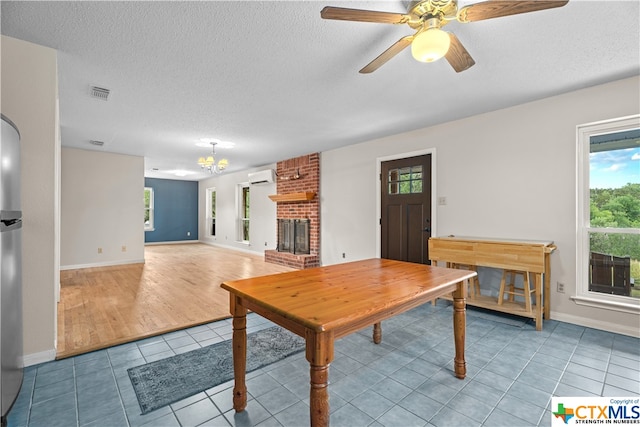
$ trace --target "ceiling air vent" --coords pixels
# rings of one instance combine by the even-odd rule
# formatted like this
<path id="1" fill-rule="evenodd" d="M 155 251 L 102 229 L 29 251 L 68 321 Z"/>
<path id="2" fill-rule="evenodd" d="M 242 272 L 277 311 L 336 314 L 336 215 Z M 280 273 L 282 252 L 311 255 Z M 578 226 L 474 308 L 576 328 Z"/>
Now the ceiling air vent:
<path id="1" fill-rule="evenodd" d="M 104 142 L 103 141 L 93 140 L 88 141 L 93 145 L 98 146 L 103 146 L 104 144 Z"/>
<path id="2" fill-rule="evenodd" d="M 91 97 L 105 101 L 107 101 L 110 93 L 110 90 L 108 89 L 95 86 L 91 86 L 90 95 Z"/>

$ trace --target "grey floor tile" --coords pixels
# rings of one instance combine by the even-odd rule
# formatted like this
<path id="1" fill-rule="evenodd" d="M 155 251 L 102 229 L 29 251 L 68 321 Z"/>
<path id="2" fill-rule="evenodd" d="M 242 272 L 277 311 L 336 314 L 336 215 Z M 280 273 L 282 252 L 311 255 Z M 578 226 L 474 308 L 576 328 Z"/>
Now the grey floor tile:
<path id="1" fill-rule="evenodd" d="M 301 398 L 292 393 L 283 386 L 281 386 L 255 399 L 270 413 L 275 414 L 297 403 Z"/>
<path id="2" fill-rule="evenodd" d="M 255 400 L 248 400 L 246 409 L 244 411 L 237 413 L 233 410 L 225 413 L 224 416 L 226 420 L 231 426 L 244 427 L 248 427 L 253 426 L 262 422 L 269 418 L 271 414 Z"/>
<path id="3" fill-rule="evenodd" d="M 219 415 L 221 416 L 216 417 L 201 424 L 197 427 L 228 427 L 232 425 L 227 421 L 227 418 L 223 415 Z M 256 424 L 259 425 L 263 425 L 261 422 L 260 424 Z M 180 424 L 176 424 L 177 427 Z M 151 427 L 153 426 L 148 426 Z"/>
<path id="4" fill-rule="evenodd" d="M 34 403 L 39 403 L 50 399 L 59 397 L 63 395 L 70 394 L 75 398 L 75 385 L 73 377 L 65 380 L 53 383 L 49 385 L 37 388 L 34 390 L 32 398 Z"/>
<path id="5" fill-rule="evenodd" d="M 293 426 L 301 423 L 305 420 L 308 420 L 310 416 L 310 407 L 301 401 L 293 405 L 274 415 L 271 423 L 264 422 L 265 425 L 288 426 Z"/>
<path id="6" fill-rule="evenodd" d="M 220 413 L 211 400 L 207 398 L 179 409 L 174 412 L 181 426 L 196 426 L 216 417 L 220 415 Z"/>
<path id="7" fill-rule="evenodd" d="M 171 338 L 166 337 L 166 343 L 173 349 L 175 349 L 189 345 L 192 345 L 197 343 L 195 339 L 189 335 L 185 333 L 175 336 Z"/>
<path id="8" fill-rule="evenodd" d="M 459 393 L 470 396 L 479 401 L 489 405 L 493 407 L 497 404 L 505 393 L 492 388 L 489 386 L 481 382 L 475 380 L 471 380 Z"/>
<path id="9" fill-rule="evenodd" d="M 106 352 L 104 351 L 99 353 L 93 358 L 84 360 L 81 362 L 76 361 L 75 366 L 75 375 L 78 376 L 86 375 L 90 374 L 94 371 L 104 369 L 108 369 L 111 367 L 109 359 Z"/>
<path id="10" fill-rule="evenodd" d="M 29 420 L 30 424 L 37 425 L 47 425 L 47 423 L 55 423 L 59 425 L 72 425 L 77 422 L 75 397 L 72 393 L 55 398 L 47 400 L 40 403 L 35 403 L 31 405 L 31 410 Z"/>
<path id="11" fill-rule="evenodd" d="M 607 373 L 605 371 L 585 366 L 574 362 L 570 362 L 566 368 L 566 372 L 572 373 L 578 375 L 600 382 L 604 382 L 605 377 Z"/>
<path id="12" fill-rule="evenodd" d="M 551 398 L 550 394 L 537 389 L 527 384 L 520 381 L 517 381 L 512 384 L 511 388 L 507 391 L 507 395 L 516 397 L 533 404 L 542 408 L 546 408 Z"/>
<path id="13" fill-rule="evenodd" d="M 431 424 L 438 427 L 454 427 L 465 426 L 469 427 L 480 426 L 482 423 L 458 412 L 448 407 L 445 407 L 433 417 L 430 421 Z"/>
<path id="14" fill-rule="evenodd" d="M 605 383 L 612 386 L 625 390 L 636 395 L 640 395 L 640 378 L 636 375 L 629 377 L 624 377 L 616 375 L 610 373 L 606 375 Z"/>
<path id="15" fill-rule="evenodd" d="M 579 375 L 568 372 L 565 372 L 560 381 L 560 382 L 571 386 L 577 388 L 582 389 L 591 393 L 595 395 L 601 395 L 603 387 L 603 382 L 596 381 Z"/>
<path id="16" fill-rule="evenodd" d="M 582 389 L 563 383 L 559 383 L 556 388 L 553 394 L 554 396 L 563 397 L 582 397 L 595 396 L 599 396 L 600 394 L 593 393 L 586 390 Z"/>
<path id="17" fill-rule="evenodd" d="M 416 415 L 427 422 L 439 411 L 445 406 L 444 404 L 424 395 L 420 393 L 414 392 L 401 401 L 398 406 Z M 386 426 L 386 422 L 380 419 L 377 420 Z M 393 423 L 388 425 L 394 425 Z"/>
<path id="18" fill-rule="evenodd" d="M 146 362 L 149 363 L 160 360 L 168 358 L 176 355 L 176 353 L 171 349 L 165 351 L 146 356 L 145 357 Z"/>
<path id="19" fill-rule="evenodd" d="M 74 375 L 74 370 L 73 363 L 68 363 L 60 369 L 48 369 L 41 372 L 41 368 L 39 368 L 35 378 L 35 389 L 42 387 L 48 386 L 54 383 L 59 382 L 64 380 L 73 379 Z"/>
<path id="20" fill-rule="evenodd" d="M 181 400 L 173 403 L 170 405 L 173 410 L 176 411 L 184 407 L 188 406 L 192 404 L 208 398 L 208 396 L 205 392 L 201 392 Z"/>
<path id="21" fill-rule="evenodd" d="M 372 390 L 367 390 L 354 399 L 350 402 L 353 406 L 374 419 L 376 419 L 391 408 L 395 403 L 391 400 L 390 400 Z"/>
<path id="22" fill-rule="evenodd" d="M 140 351 L 145 358 L 152 355 L 172 350 L 165 341 L 160 338 L 160 341 L 138 346 Z"/>
<path id="23" fill-rule="evenodd" d="M 397 370 L 388 376 L 390 378 L 400 383 L 411 389 L 415 389 L 427 380 L 427 376 L 421 374 L 407 367 L 402 368 Z M 434 365 L 434 374 L 436 368 Z"/>
<path id="24" fill-rule="evenodd" d="M 429 379 L 419 386 L 416 391 L 442 404 L 446 404 L 451 398 L 457 394 L 458 390 L 452 388 L 435 380 Z"/>
<path id="25" fill-rule="evenodd" d="M 579 364 L 583 366 L 603 371 L 606 371 L 609 361 L 609 356 L 603 357 L 589 355 L 573 354 L 575 355 L 571 358 L 571 362 Z"/>
<path id="26" fill-rule="evenodd" d="M 518 417 L 530 424 L 536 425 L 545 409 L 522 400 L 521 398 L 506 394 L 500 401 L 496 408 L 497 408 L 503 411 L 513 413 L 513 409 L 517 408 Z"/>
<path id="27" fill-rule="evenodd" d="M 94 427 L 117 426 L 127 426 L 127 419 L 123 409 L 121 407 L 101 418 L 97 419 L 88 423 L 80 423 L 81 427 Z"/>
<path id="28" fill-rule="evenodd" d="M 377 421 L 380 425 L 387 426 L 424 426 L 428 423 L 425 420 L 414 413 L 400 406 L 395 406 L 381 416 Z M 345 427 L 349 425 L 346 423 Z"/>
<path id="29" fill-rule="evenodd" d="M 447 410 L 441 411 L 438 415 L 445 413 L 450 413 L 451 410 L 461 412 L 463 412 L 465 417 L 469 418 L 475 422 L 476 425 L 480 425 L 490 414 L 494 408 L 494 406 L 485 403 L 463 393 L 459 393 L 450 400 L 447 405 Z M 442 424 L 437 417 L 429 421 L 437 426 Z M 460 418 L 456 416 L 452 418 L 461 422 L 459 425 L 466 425 Z M 468 423 L 471 425 L 475 423 Z"/>
<path id="30" fill-rule="evenodd" d="M 268 374 L 263 374 L 246 381 L 247 390 L 253 397 L 258 397 L 280 386 L 281 384 Z"/>
<path id="31" fill-rule="evenodd" d="M 393 402 L 397 403 L 412 392 L 412 389 L 390 378 L 386 378 L 371 387 L 371 391 L 372 390 Z"/>
<path id="32" fill-rule="evenodd" d="M 511 410 L 505 411 L 498 409 L 494 409 L 494 410 L 484 423 L 483 426 L 490 427 L 522 427 L 535 426 L 536 424 L 527 421 L 514 416 Z"/>

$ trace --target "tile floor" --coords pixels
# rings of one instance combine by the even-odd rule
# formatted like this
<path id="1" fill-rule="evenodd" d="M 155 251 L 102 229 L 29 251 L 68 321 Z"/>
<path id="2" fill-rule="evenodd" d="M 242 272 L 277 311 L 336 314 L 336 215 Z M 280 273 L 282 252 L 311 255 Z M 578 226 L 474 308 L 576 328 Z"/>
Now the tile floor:
<path id="1" fill-rule="evenodd" d="M 452 310 L 449 302 L 441 301 L 435 306 L 427 304 L 383 323 L 383 342 L 379 345 L 372 344 L 370 328 L 337 341 L 330 373 L 331 426 L 361 426 L 547 426 L 551 425 L 550 396 L 640 396 L 640 339 L 633 338 L 555 321 L 545 321 L 543 331 L 536 332 L 532 322 L 522 319 L 469 308 L 467 314 L 466 355 L 468 374 L 464 381 L 453 377 L 453 355 Z M 302 352 L 248 375 L 249 400 L 247 411 L 236 415 L 232 408 L 232 381 L 142 416 L 127 372 L 128 368 L 227 339 L 232 335 L 230 319 L 213 323 L 26 369 L 23 388 L 8 418 L 9 427 L 132 426 L 303 426 L 308 424 L 308 365 Z M 269 327 L 271 323 L 251 313 L 248 319 L 249 332 Z"/>

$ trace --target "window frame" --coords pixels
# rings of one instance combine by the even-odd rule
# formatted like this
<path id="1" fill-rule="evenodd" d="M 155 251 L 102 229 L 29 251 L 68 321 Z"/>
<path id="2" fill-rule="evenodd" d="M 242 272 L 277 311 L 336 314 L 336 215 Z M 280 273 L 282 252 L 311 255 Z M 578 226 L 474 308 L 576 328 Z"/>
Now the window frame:
<path id="1" fill-rule="evenodd" d="M 251 195 L 249 182 L 238 184 L 237 191 L 237 241 L 246 244 L 250 244 L 250 201 L 248 206 L 245 205 L 245 191 L 249 194 L 246 196 L 250 199 Z M 245 223 L 248 236 L 245 236 Z M 249 236 L 249 239 L 244 238 Z"/>
<path id="2" fill-rule="evenodd" d="M 589 291 L 589 262 L 590 244 L 589 237 L 590 233 L 613 233 L 640 234 L 640 230 L 631 228 L 590 228 L 590 140 L 592 136 L 625 131 L 640 127 L 640 114 L 629 116 L 579 125 L 576 128 L 577 153 L 576 160 L 576 229 L 576 294 L 571 298 L 576 304 L 635 314 L 640 313 L 640 298 L 608 294 Z"/>
<path id="3" fill-rule="evenodd" d="M 217 200 L 216 187 L 211 187 L 206 189 L 206 209 L 205 216 L 207 237 L 216 237 L 215 231 L 215 227 L 213 226 L 213 222 L 216 218 L 216 214 L 211 209 L 215 202 L 215 210 L 217 210 Z"/>
<path id="4" fill-rule="evenodd" d="M 148 209 L 146 206 L 144 194 L 143 193 L 143 198 L 144 212 L 149 211 L 149 224 L 144 223 L 144 231 L 155 231 L 154 220 L 154 191 L 153 187 L 146 187 L 145 185 L 144 190 L 145 194 L 148 190 L 150 194 L 149 205 Z"/>

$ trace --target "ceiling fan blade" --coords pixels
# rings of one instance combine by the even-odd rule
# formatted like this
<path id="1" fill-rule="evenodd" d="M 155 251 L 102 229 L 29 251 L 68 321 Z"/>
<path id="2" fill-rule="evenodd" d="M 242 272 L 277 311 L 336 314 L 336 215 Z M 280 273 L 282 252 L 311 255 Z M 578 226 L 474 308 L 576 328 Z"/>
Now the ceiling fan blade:
<path id="1" fill-rule="evenodd" d="M 364 22 L 378 23 L 399 24 L 405 23 L 410 19 L 409 15 L 397 13 L 363 10 L 327 6 L 322 9 L 321 16 L 324 19 L 342 20 Z"/>
<path id="2" fill-rule="evenodd" d="M 561 7 L 567 4 L 569 0 L 559 1 L 536 0 L 520 1 L 490 0 L 469 5 L 459 10 L 457 18 L 460 22 L 471 22 L 525 13 L 554 8 Z"/>
<path id="3" fill-rule="evenodd" d="M 363 74 L 370 73 L 376 70 L 408 46 L 410 45 L 415 36 L 412 35 L 403 37 L 358 72 Z"/>
<path id="4" fill-rule="evenodd" d="M 455 34 L 449 33 L 450 41 L 450 46 L 448 51 L 445 56 L 446 59 L 456 72 L 458 73 L 466 70 L 475 64 L 475 62 L 468 52 L 464 47 Z"/>

